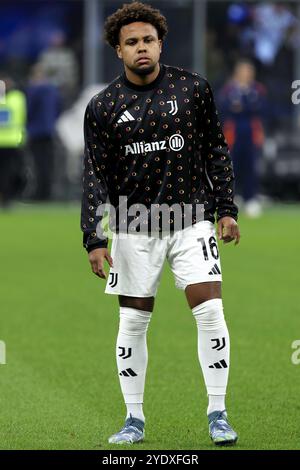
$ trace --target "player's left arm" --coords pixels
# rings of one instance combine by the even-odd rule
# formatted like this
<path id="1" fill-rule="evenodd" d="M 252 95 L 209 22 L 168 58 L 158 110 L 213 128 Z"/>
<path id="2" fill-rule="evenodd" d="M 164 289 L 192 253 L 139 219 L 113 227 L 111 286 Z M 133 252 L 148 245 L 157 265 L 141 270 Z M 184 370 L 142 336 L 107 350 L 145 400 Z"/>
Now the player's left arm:
<path id="1" fill-rule="evenodd" d="M 217 223 L 218 238 L 226 243 L 235 240 L 235 244 L 239 243 L 240 237 L 240 231 L 237 223 L 238 209 L 234 202 L 234 177 L 232 161 L 227 143 L 224 136 L 215 103 L 213 93 L 210 86 L 206 80 L 202 79 L 200 83 L 200 91 L 202 110 L 204 107 L 203 130 L 203 152 L 207 174 L 212 184 L 216 203 Z"/>
<path id="2" fill-rule="evenodd" d="M 217 227 L 217 232 L 219 240 L 223 240 L 224 243 L 228 243 L 234 240 L 235 240 L 235 245 L 239 243 L 240 239 L 240 232 L 239 227 L 236 220 L 233 218 L 229 216 L 224 216 L 226 217 L 222 217 L 218 220 Z"/>

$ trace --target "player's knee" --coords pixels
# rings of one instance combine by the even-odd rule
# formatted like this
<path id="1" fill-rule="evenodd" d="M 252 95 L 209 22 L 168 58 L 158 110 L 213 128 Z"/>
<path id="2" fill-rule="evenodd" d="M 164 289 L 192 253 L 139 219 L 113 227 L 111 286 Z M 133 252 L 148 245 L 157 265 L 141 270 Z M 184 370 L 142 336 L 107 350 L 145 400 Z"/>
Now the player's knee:
<path id="1" fill-rule="evenodd" d="M 153 311 L 154 303 L 154 297 L 140 298 L 136 297 L 124 296 L 119 295 L 119 301 L 120 307 L 126 307 L 133 308 L 144 311 L 151 312 Z"/>
<path id="2" fill-rule="evenodd" d="M 204 303 L 212 299 L 217 298 L 222 298 L 221 284 L 222 285 L 220 281 L 216 281 L 214 282 L 200 283 L 192 284 L 188 285 L 185 290 L 186 295 L 190 308 L 192 309 L 200 304 Z"/>
<path id="3" fill-rule="evenodd" d="M 218 298 L 215 298 L 202 303 L 194 307 L 192 310 L 194 316 L 198 327 L 203 330 L 214 330 L 224 326 L 225 322 L 222 299 Z"/>
<path id="4" fill-rule="evenodd" d="M 145 334 L 147 331 L 148 327 L 151 317 L 151 312 L 144 311 L 133 308 L 124 307 L 120 307 L 120 317 L 119 332 L 128 336 L 135 336 Z"/>

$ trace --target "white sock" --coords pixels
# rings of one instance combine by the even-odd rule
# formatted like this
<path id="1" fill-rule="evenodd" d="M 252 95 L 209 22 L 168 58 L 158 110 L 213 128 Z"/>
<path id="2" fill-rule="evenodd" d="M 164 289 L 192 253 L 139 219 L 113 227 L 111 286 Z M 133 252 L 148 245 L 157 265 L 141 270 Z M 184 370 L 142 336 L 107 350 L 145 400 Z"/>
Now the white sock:
<path id="1" fill-rule="evenodd" d="M 151 312 L 136 309 L 127 307 L 120 307 L 120 319 L 119 330 L 116 347 L 117 364 L 121 388 L 127 409 L 127 418 L 131 414 L 132 416 L 145 421 L 145 419 L 142 408 L 147 364 L 148 360 L 148 356 L 146 339 L 146 335 L 151 316 Z"/>
<path id="2" fill-rule="evenodd" d="M 222 299 L 211 299 L 193 308 L 192 311 L 196 321 L 198 330 L 198 355 L 209 397 L 223 396 L 223 399 L 210 398 L 210 404 L 208 410 L 216 411 L 215 406 L 222 406 L 221 412 L 225 409 L 225 398 L 228 379 L 230 343 L 228 331 L 223 312 Z"/>
<path id="3" fill-rule="evenodd" d="M 127 411 L 126 419 L 130 417 L 130 415 L 133 417 L 137 418 L 145 422 L 145 417 L 143 411 L 143 404 L 136 404 L 126 403 Z"/>
<path id="4" fill-rule="evenodd" d="M 207 414 L 209 414 L 215 411 L 221 411 L 225 410 L 225 395 L 210 395 L 208 396 L 209 400 L 207 411 Z"/>

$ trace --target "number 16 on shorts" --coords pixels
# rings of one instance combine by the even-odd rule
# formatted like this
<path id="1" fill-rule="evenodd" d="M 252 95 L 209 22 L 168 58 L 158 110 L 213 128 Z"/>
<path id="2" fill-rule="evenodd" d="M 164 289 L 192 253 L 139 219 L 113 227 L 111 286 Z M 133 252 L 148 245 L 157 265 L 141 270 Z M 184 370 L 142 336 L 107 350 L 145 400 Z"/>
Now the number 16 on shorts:
<path id="1" fill-rule="evenodd" d="M 205 239 L 202 237 L 197 239 L 201 244 L 204 258 L 205 262 L 209 260 L 208 249 L 210 252 L 212 257 L 217 260 L 219 259 L 219 253 L 216 238 L 212 235 L 208 240 L 208 248 Z"/>

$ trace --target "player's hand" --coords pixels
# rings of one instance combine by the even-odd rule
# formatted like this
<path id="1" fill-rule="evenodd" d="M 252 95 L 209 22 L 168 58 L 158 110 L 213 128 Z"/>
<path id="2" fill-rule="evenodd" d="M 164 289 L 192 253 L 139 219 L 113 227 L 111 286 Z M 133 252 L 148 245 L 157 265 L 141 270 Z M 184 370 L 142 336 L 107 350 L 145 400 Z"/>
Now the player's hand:
<path id="1" fill-rule="evenodd" d="M 237 223 L 232 217 L 226 216 L 220 219 L 218 223 L 218 229 L 217 227 L 218 236 L 219 240 L 223 240 L 224 243 L 228 243 L 234 240 L 235 240 L 235 245 L 239 244 L 240 238 L 240 231 Z"/>
<path id="2" fill-rule="evenodd" d="M 104 268 L 104 262 L 106 259 L 110 267 L 113 267 L 113 260 L 110 255 L 107 248 L 96 248 L 89 253 L 88 256 L 92 269 L 93 273 L 97 275 L 97 276 L 101 278 L 106 279 L 106 274 Z"/>

